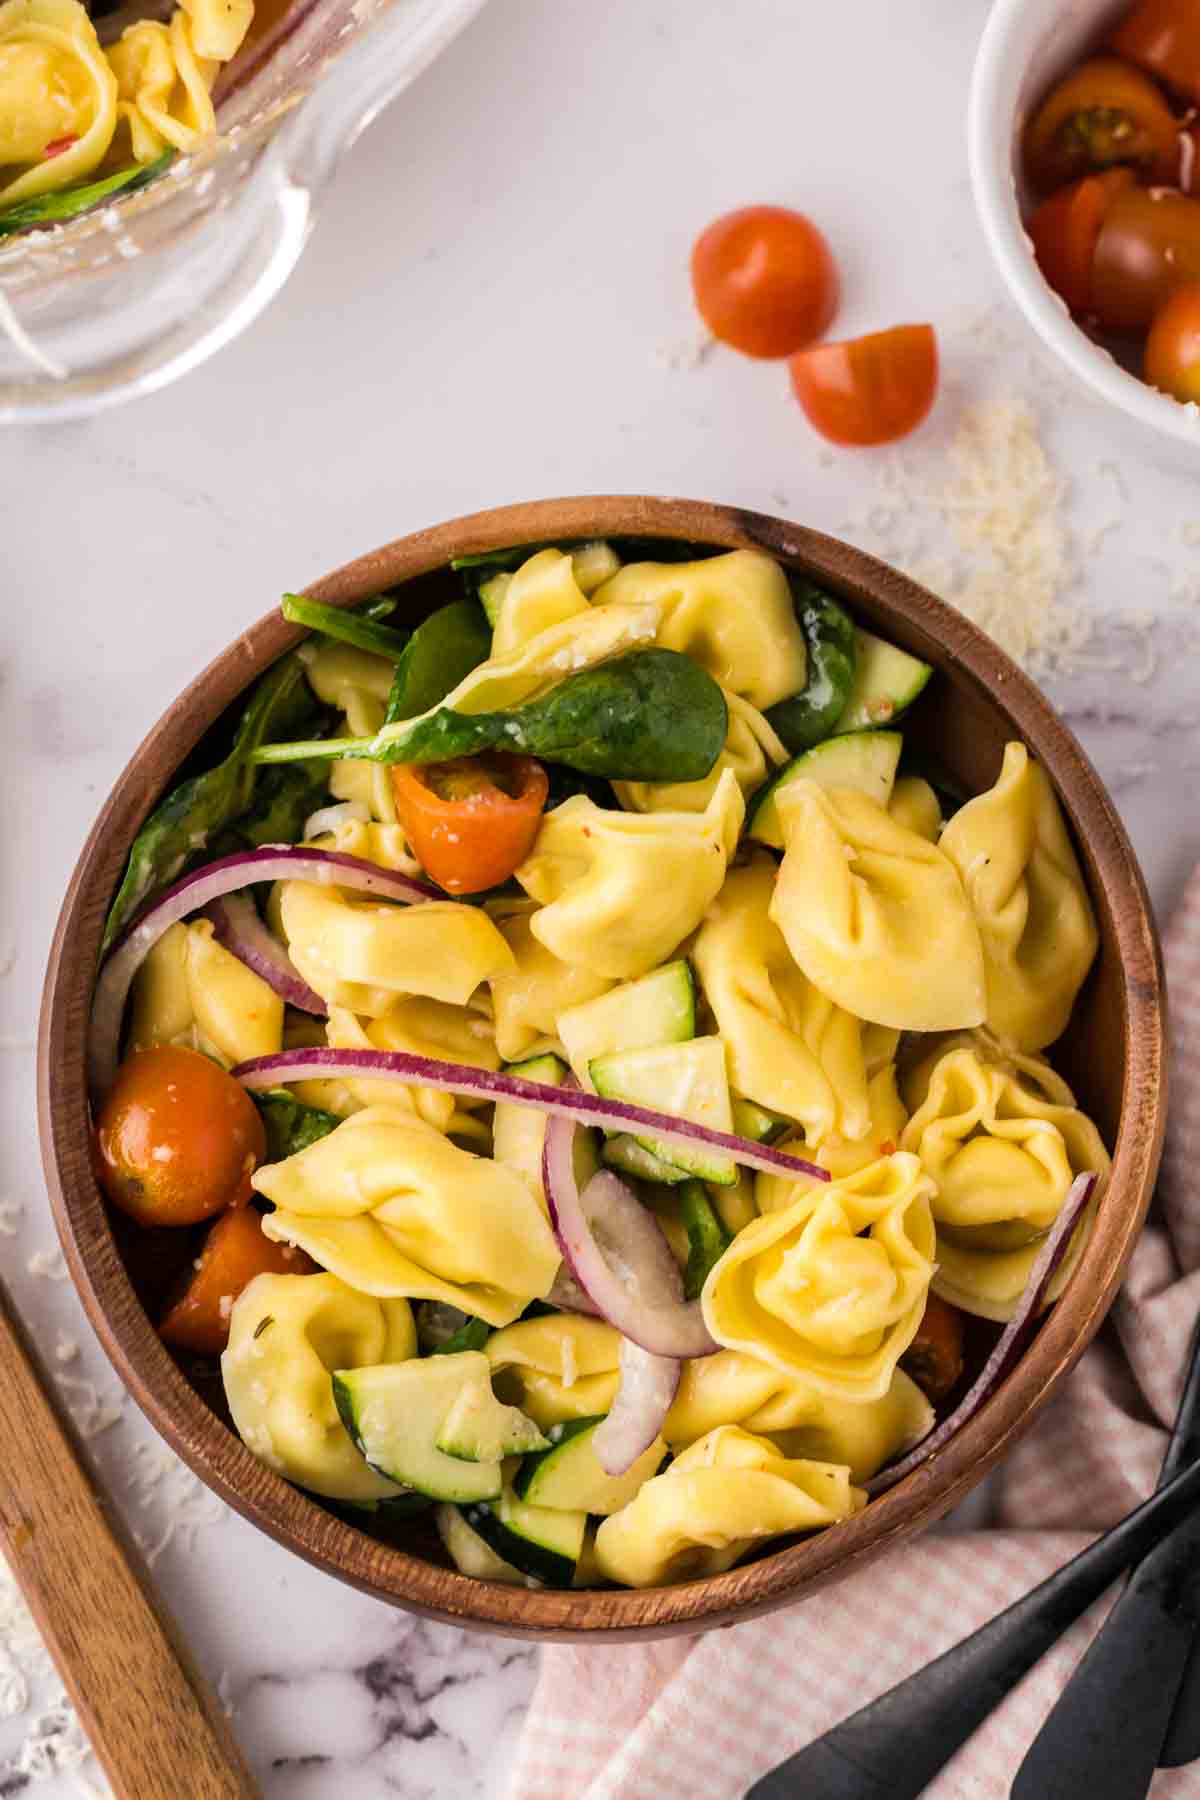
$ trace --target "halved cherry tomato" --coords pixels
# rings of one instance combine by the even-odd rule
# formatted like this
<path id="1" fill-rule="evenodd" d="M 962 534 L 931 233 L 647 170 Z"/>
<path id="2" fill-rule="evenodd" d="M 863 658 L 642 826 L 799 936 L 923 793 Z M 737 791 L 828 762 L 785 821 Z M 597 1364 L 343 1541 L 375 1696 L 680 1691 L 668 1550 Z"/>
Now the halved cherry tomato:
<path id="1" fill-rule="evenodd" d="M 958 1382 L 963 1370 L 963 1317 L 960 1311 L 931 1292 L 917 1334 L 901 1361 L 901 1366 L 934 1403 L 944 1399 Z"/>
<path id="2" fill-rule="evenodd" d="M 1110 42 L 1113 49 L 1149 71 L 1174 90 L 1200 102 L 1200 11 L 1193 0 L 1138 0 L 1112 34 Z"/>
<path id="3" fill-rule="evenodd" d="M 1185 403 L 1200 402 L 1200 283 L 1177 288 L 1169 297 L 1153 322 L 1145 350 L 1144 378 L 1151 385 Z"/>
<path id="4" fill-rule="evenodd" d="M 1088 173 L 1120 165 L 1131 166 L 1159 183 L 1173 180 L 1178 164 L 1178 124 L 1158 87 L 1140 71 L 1112 56 L 1090 60 L 1072 71 L 1050 94 L 1035 114 L 1025 134 L 1024 152 L 1026 169 L 1031 185 L 1043 192 Z"/>
<path id="5" fill-rule="evenodd" d="M 1169 294 L 1177 286 L 1200 279 L 1200 202 L 1173 191 L 1132 187 L 1117 194 L 1109 206 L 1096 244 L 1091 287 L 1091 309 L 1103 327 L 1115 333 L 1140 333 L 1147 330 Z"/>
<path id="6" fill-rule="evenodd" d="M 171 1304 L 160 1322 L 159 1332 L 166 1343 L 204 1355 L 217 1356 L 226 1348 L 229 1335 L 229 1318 L 233 1303 L 256 1276 L 263 1273 L 301 1275 L 315 1272 L 317 1265 L 300 1249 L 268 1239 L 261 1230 L 262 1216 L 254 1207 L 244 1207 L 221 1216 L 209 1230 L 194 1269 L 182 1293 Z"/>
<path id="7" fill-rule="evenodd" d="M 1123 168 L 1085 177 L 1051 196 L 1040 205 L 1027 226 L 1040 270 L 1051 288 L 1059 294 L 1076 314 L 1085 314 L 1091 311 L 1092 270 L 1096 248 L 1103 222 L 1114 196 L 1135 180 L 1131 171 Z"/>
<path id="8" fill-rule="evenodd" d="M 391 778 L 397 815 L 415 855 L 432 878 L 449 893 L 476 893 L 505 881 L 528 854 L 538 830 L 548 791 L 547 771 L 534 758 L 490 752 L 478 757 L 464 757 L 437 764 L 393 764 Z"/>
<path id="9" fill-rule="evenodd" d="M 855 340 L 819 345 L 791 357 L 790 367 L 793 389 L 811 423 L 824 436 L 838 445 L 867 446 L 891 442 L 909 433 L 925 418 L 933 402 L 938 385 L 938 355 L 934 329 L 928 324 L 902 326 Z"/>
<path id="10" fill-rule="evenodd" d="M 803 214 L 773 206 L 752 206 L 727 214 L 714 222 L 697 238 L 690 263 L 696 308 L 715 337 L 746 354 L 761 358 L 782 358 L 815 341 L 828 328 L 836 312 L 840 294 L 838 271 L 824 236 Z"/>
<path id="11" fill-rule="evenodd" d="M 96 1174 L 110 1200 L 144 1226 L 195 1224 L 228 1207 L 244 1205 L 251 1195 L 249 1175 L 266 1154 L 263 1120 L 242 1085 L 209 1058 L 189 1049 L 163 1046 L 137 1052 L 123 1063 L 98 1118 L 94 1138 Z"/>

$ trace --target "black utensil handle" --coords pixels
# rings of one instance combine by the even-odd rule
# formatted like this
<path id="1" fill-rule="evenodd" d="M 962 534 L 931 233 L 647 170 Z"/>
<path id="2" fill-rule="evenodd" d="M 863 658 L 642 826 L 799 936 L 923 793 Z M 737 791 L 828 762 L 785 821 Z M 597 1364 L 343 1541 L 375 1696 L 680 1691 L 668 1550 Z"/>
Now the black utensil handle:
<path id="1" fill-rule="evenodd" d="M 750 1800 L 916 1800 L 942 1767 L 1041 1656 L 1125 1568 L 1148 1553 L 1200 1499 L 1200 1463 L 1193 1464 L 1115 1527 L 991 1622 L 768 1773 L 747 1791 Z"/>
<path id="2" fill-rule="evenodd" d="M 1068 1800 L 1081 1792 L 1093 1800 L 1144 1800 L 1160 1757 L 1196 1634 L 1192 1569 L 1200 1554 L 1200 1514 L 1186 1518 L 1145 1557 L 1076 1668 L 1021 1765 L 1011 1791 L 1011 1800 Z M 1160 1476 L 1161 1486 L 1200 1456 L 1200 1333 L 1194 1335 L 1183 1395 Z"/>
<path id="3" fill-rule="evenodd" d="M 1190 1654 L 1177 1690 L 1165 1740 L 1158 1759 L 1158 1767 L 1165 1769 L 1181 1767 L 1200 1758 L 1200 1630 L 1193 1630 Z M 1191 1603 L 1200 1612 L 1200 1571 L 1193 1571 Z"/>

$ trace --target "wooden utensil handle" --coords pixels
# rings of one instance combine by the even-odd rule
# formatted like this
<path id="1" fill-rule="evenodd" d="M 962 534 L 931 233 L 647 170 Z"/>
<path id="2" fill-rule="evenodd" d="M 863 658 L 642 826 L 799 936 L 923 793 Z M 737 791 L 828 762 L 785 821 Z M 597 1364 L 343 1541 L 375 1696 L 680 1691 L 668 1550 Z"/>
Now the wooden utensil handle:
<path id="1" fill-rule="evenodd" d="M 0 1460 L 0 1542 L 118 1800 L 262 1800 L 216 1698 L 188 1656 L 142 1574 L 140 1556 L 96 1490 L 69 1425 L 61 1416 L 38 1373 L 35 1355 L 0 1288 L 0 1440 L 7 1448 Z"/>

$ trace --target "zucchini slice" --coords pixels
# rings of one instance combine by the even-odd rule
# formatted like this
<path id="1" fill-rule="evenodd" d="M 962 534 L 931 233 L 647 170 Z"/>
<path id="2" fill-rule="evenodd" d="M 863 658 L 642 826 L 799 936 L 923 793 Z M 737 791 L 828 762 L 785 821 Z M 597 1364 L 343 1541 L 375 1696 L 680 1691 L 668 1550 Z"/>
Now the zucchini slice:
<path id="1" fill-rule="evenodd" d="M 533 1422 L 515 1406 L 506 1405 L 496 1399 L 488 1379 L 487 1384 L 465 1383 L 459 1390 L 434 1440 L 436 1449 L 453 1458 L 474 1462 L 497 1462 L 508 1456 L 543 1450 L 548 1441 Z"/>
<path id="2" fill-rule="evenodd" d="M 619 985 L 600 997 L 564 1011 L 558 1019 L 558 1032 L 576 1076 L 585 1085 L 592 1060 L 610 1053 L 688 1041 L 696 1035 L 696 984 L 690 965 L 682 959 L 666 965 L 643 978 Z"/>
<path id="3" fill-rule="evenodd" d="M 778 794 L 795 780 L 808 779 L 828 788 L 850 788 L 861 791 L 887 809 L 891 796 L 904 740 L 898 732 L 866 730 L 829 737 L 788 764 L 769 785 L 759 791 L 751 806 L 746 835 L 772 848 L 783 849 L 784 841 L 777 806 Z"/>
<path id="4" fill-rule="evenodd" d="M 781 1115 L 772 1112 L 744 1098 L 734 1097 L 732 1101 L 733 1130 L 736 1134 L 751 1141 L 772 1144 L 795 1130 L 795 1122 Z"/>
<path id="5" fill-rule="evenodd" d="M 607 1166 L 638 1179 L 668 1185 L 678 1184 L 691 1178 L 685 1170 L 668 1163 L 645 1148 L 639 1140 L 627 1134 L 620 1134 L 603 1142 L 600 1160 Z"/>
<path id="6" fill-rule="evenodd" d="M 474 1579 L 499 1582 L 511 1585 L 523 1585 L 525 1578 L 520 1570 L 503 1560 L 467 1522 L 462 1510 L 454 1504 L 441 1504 L 435 1508 L 434 1521 L 444 1547 L 459 1572 Z"/>
<path id="7" fill-rule="evenodd" d="M 765 715 L 788 750 L 796 754 L 816 744 L 836 730 L 853 687 L 857 650 L 857 635 L 853 623 L 843 608 L 821 589 L 791 577 L 796 617 L 805 641 L 807 657 L 807 680 L 803 691 L 772 706 Z"/>
<path id="8" fill-rule="evenodd" d="M 496 1501 L 469 1506 L 464 1511 L 466 1523 L 504 1562 L 544 1585 L 559 1588 L 571 1587 L 583 1546 L 588 1514 L 583 1511 L 570 1511 L 539 1507 L 520 1500 L 507 1487 Z"/>
<path id="9" fill-rule="evenodd" d="M 604 1097 L 625 1100 L 724 1132 L 732 1131 L 732 1113 L 723 1040 L 711 1035 L 681 1043 L 616 1052 L 593 1060 L 588 1067 L 596 1091 Z M 657 1158 L 702 1179 L 720 1185 L 733 1185 L 738 1177 L 733 1158 L 700 1142 L 691 1147 L 678 1143 L 666 1145 L 657 1140 L 637 1135 L 637 1141 Z"/>
<path id="10" fill-rule="evenodd" d="M 466 1461 L 438 1449 L 436 1439 L 463 1386 L 490 1391 L 490 1364 L 481 1351 L 468 1351 L 358 1369 L 337 1371 L 333 1376 L 333 1395 L 344 1425 L 368 1464 L 379 1472 L 403 1471 L 388 1478 L 431 1498 L 465 1503 L 498 1497 L 503 1486 L 500 1459 Z"/>
<path id="11" fill-rule="evenodd" d="M 542 1196 L 542 1159 L 547 1117 L 536 1109 L 501 1100 L 494 1105 L 492 1158 L 520 1175 L 537 1198 Z M 504 1072 L 552 1086 L 561 1086 L 568 1073 L 566 1064 L 555 1054 L 546 1053 L 521 1062 L 505 1065 Z"/>
<path id="12" fill-rule="evenodd" d="M 604 1516 L 620 1511 L 658 1470 L 668 1451 L 660 1437 L 620 1477 L 606 1474 L 596 1455 L 593 1441 L 603 1416 L 569 1421 L 550 1429 L 551 1448 L 524 1461 L 513 1482 L 515 1496 L 534 1506 Z"/>
<path id="13" fill-rule="evenodd" d="M 845 707 L 832 729 L 835 735 L 888 726 L 920 696 L 932 673 L 931 666 L 864 630 L 858 629 L 856 633 L 856 650 L 854 676 Z"/>

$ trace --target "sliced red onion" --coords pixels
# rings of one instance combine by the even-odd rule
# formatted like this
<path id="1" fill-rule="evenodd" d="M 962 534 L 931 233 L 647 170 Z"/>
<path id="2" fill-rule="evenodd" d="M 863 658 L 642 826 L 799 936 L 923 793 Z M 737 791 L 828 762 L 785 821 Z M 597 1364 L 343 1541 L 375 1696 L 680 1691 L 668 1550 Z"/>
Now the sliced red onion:
<path id="1" fill-rule="evenodd" d="M 575 1125 L 569 1118 L 555 1117 L 548 1122 L 543 1153 L 543 1182 L 555 1235 L 572 1272 L 603 1317 L 627 1338 L 657 1358 L 679 1358 L 709 1355 L 719 1348 L 705 1325 L 698 1301 L 683 1302 L 682 1274 L 658 1223 L 613 1171 L 601 1170 L 579 1191 L 574 1164 Z"/>
<path id="2" fill-rule="evenodd" d="M 341 886 L 408 903 L 447 898 L 440 890 L 346 853 L 287 845 L 264 847 L 215 860 L 175 882 L 136 919 L 118 939 L 100 973 L 94 993 L 89 1038 L 89 1082 L 94 1103 L 103 1099 L 116 1075 L 122 1017 L 132 981 L 144 958 L 171 925 L 226 895 L 254 883 L 296 879 Z"/>
<path id="3" fill-rule="evenodd" d="M 683 1369 L 680 1359 L 651 1354 L 625 1336 L 620 1349 L 620 1382 L 611 1410 L 593 1435 L 593 1447 L 603 1470 L 613 1477 L 625 1473 L 660 1435 L 677 1390 Z"/>
<path id="4" fill-rule="evenodd" d="M 213 923 L 215 939 L 262 979 L 288 1004 L 300 1010 L 323 1017 L 327 1016 L 327 1004 L 302 978 L 292 962 L 284 945 L 263 923 L 252 900 L 244 894 L 234 893 L 212 902 L 203 909 L 203 915 Z"/>
<path id="5" fill-rule="evenodd" d="M 976 1381 L 954 1411 L 900 1461 L 884 1469 L 865 1484 L 872 1496 L 893 1486 L 919 1465 L 938 1452 L 993 1395 L 1025 1350 L 1035 1330 L 1049 1286 L 1067 1254 L 1077 1228 L 1090 1201 L 1097 1179 L 1096 1173 L 1084 1173 L 1075 1180 L 1030 1272 L 1029 1279 L 1013 1316 L 1002 1333 Z"/>
<path id="6" fill-rule="evenodd" d="M 307 841 L 329 833 L 335 833 L 343 824 L 368 822 L 370 818 L 369 808 L 361 801 L 343 801 L 317 809 L 305 823 L 303 836 Z"/>
<path id="7" fill-rule="evenodd" d="M 544 1304 L 554 1309 L 595 1317 L 600 1317 L 598 1309 L 577 1281 L 564 1261 L 560 1266 L 551 1289 L 544 1297 Z"/>
<path id="8" fill-rule="evenodd" d="M 574 1089 L 535 1082 L 506 1071 L 492 1071 L 396 1051 L 341 1050 L 317 1047 L 293 1050 L 251 1059 L 232 1071 L 251 1090 L 315 1078 L 395 1077 L 406 1082 L 479 1099 L 508 1101 L 589 1126 L 616 1132 L 630 1131 L 686 1146 L 704 1144 L 725 1152 L 743 1166 L 795 1179 L 802 1176 L 828 1183 L 829 1171 L 784 1151 L 641 1106 Z"/>

